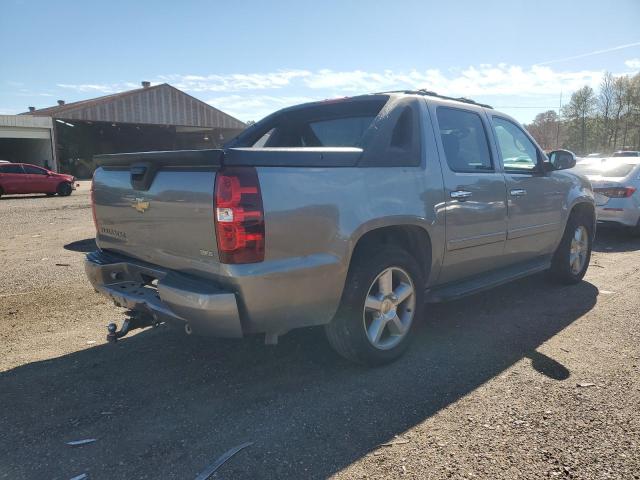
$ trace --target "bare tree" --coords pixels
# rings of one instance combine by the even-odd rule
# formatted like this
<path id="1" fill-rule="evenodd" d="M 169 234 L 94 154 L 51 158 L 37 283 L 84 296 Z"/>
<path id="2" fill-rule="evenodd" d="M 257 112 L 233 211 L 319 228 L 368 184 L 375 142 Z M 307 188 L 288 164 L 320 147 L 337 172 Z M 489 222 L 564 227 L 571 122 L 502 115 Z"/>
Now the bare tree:
<path id="1" fill-rule="evenodd" d="M 572 94 L 570 102 L 563 108 L 563 115 L 575 129 L 576 123 L 579 127 L 579 134 L 581 149 L 581 153 L 586 153 L 587 145 L 587 129 L 588 121 L 591 115 L 595 111 L 596 103 L 596 97 L 592 87 L 585 86 Z"/>
<path id="2" fill-rule="evenodd" d="M 543 149 L 550 150 L 557 147 L 558 130 L 560 127 L 560 120 L 558 114 L 553 110 L 549 110 L 536 115 L 536 116 L 531 124 L 526 126 L 527 129 Z"/>
<path id="3" fill-rule="evenodd" d="M 609 147 L 611 140 L 611 117 L 614 104 L 614 84 L 615 80 L 613 76 L 610 72 L 606 72 L 601 82 L 598 97 L 598 108 L 601 121 L 602 133 L 601 141 L 600 142 L 602 147 Z"/>
<path id="4" fill-rule="evenodd" d="M 613 87 L 614 101 L 613 107 L 614 113 L 614 128 L 613 149 L 616 149 L 618 141 L 618 135 L 620 128 L 620 122 L 624 110 L 627 97 L 627 91 L 629 82 L 629 78 L 625 76 L 622 76 L 615 79 Z"/>

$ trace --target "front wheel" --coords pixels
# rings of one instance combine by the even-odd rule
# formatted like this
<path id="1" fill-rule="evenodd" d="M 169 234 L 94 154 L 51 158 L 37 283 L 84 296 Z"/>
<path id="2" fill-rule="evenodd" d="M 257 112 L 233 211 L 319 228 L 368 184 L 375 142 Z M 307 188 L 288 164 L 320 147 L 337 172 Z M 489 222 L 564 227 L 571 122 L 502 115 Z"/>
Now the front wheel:
<path id="1" fill-rule="evenodd" d="M 58 186 L 57 190 L 57 194 L 61 196 L 67 196 L 71 195 L 72 191 L 72 186 L 68 183 L 62 183 Z"/>
<path id="2" fill-rule="evenodd" d="M 422 272 L 418 267 L 415 259 L 405 251 L 392 246 L 381 246 L 377 248 L 359 252 L 352 261 L 339 309 L 334 318 L 325 328 L 328 339 L 333 348 L 344 357 L 355 362 L 370 365 L 379 365 L 391 362 L 401 356 L 407 348 L 412 338 L 417 318 L 419 318 L 424 300 L 424 284 Z"/>
<path id="3" fill-rule="evenodd" d="M 593 226 L 592 219 L 586 215 L 576 214 L 572 214 L 569 219 L 561 241 L 553 257 L 550 272 L 553 279 L 565 284 L 574 284 L 580 282 L 586 273 L 591 258 L 593 236 L 592 232 Z"/>

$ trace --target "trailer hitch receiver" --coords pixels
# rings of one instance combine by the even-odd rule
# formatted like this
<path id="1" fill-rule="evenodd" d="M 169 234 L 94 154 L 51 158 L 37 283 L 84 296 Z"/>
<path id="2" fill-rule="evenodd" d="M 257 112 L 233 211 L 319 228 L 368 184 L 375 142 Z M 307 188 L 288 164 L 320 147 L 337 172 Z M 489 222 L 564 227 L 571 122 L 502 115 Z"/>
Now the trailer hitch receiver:
<path id="1" fill-rule="evenodd" d="M 108 324 L 107 329 L 108 329 L 107 340 L 110 343 L 116 343 L 118 339 L 123 337 L 133 330 L 152 326 L 156 327 L 160 325 L 160 322 L 152 317 L 151 315 L 137 312 L 131 312 L 128 317 L 123 323 L 121 329 L 117 331 L 117 325 L 113 323 Z"/>

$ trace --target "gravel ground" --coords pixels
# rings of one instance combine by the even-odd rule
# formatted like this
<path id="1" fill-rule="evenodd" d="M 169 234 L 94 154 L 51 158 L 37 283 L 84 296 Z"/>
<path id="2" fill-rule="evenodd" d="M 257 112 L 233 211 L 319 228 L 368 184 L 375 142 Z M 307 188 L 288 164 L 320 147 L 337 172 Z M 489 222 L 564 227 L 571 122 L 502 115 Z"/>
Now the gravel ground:
<path id="1" fill-rule="evenodd" d="M 600 231 L 586 281 L 571 287 L 551 286 L 539 275 L 461 301 L 430 306 L 410 353 L 392 365 L 369 371 L 336 358 L 317 328 L 287 334 L 277 347 L 264 346 L 258 337 L 237 341 L 191 338 L 162 327 L 128 336 L 115 346 L 105 344 L 106 323 L 123 320 L 124 312 L 97 295 L 83 278 L 82 255 L 93 248 L 93 232 L 86 182 L 70 198 L 8 197 L 0 199 L 0 479 L 69 479 L 84 472 L 92 479 L 191 479 L 231 447 L 250 441 L 255 443 L 228 461 L 213 478 L 351 478 L 640 479 L 640 242 L 617 232 Z M 95 437 L 96 442 L 76 448 L 64 442 Z"/>

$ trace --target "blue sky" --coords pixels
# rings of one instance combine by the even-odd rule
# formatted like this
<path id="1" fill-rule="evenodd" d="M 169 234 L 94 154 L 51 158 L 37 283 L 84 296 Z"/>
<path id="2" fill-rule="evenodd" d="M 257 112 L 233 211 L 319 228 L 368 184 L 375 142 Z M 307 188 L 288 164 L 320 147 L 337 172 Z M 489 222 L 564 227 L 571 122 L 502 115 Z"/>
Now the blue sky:
<path id="1" fill-rule="evenodd" d="M 492 104 L 526 122 L 542 110 L 557 108 L 561 91 L 566 102 L 571 92 L 585 84 L 597 87 L 604 70 L 623 75 L 640 71 L 640 0 L 621 0 L 610 2 L 585 0 L 417 1 L 412 0 L 234 1 L 137 1 L 1 0 L 0 41 L 4 47 L 0 64 L 0 113 L 19 113 L 31 105 L 39 108 L 54 105 L 57 99 L 75 101 L 137 87 L 140 81 L 167 82 L 245 121 L 258 119 L 276 109 L 303 101 L 402 88 L 428 88 L 447 95 L 464 96 Z"/>

